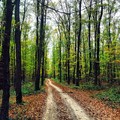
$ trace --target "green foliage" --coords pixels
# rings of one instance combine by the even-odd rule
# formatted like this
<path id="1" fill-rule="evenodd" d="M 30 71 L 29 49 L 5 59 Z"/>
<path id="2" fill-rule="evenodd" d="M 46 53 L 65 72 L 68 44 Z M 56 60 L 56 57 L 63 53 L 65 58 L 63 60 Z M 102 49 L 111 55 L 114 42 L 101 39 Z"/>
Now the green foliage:
<path id="1" fill-rule="evenodd" d="M 120 103 L 120 87 L 115 87 L 117 88 L 111 88 L 103 92 L 96 95 L 95 96 L 99 99 L 106 101 L 111 101 L 116 103 Z"/>
<path id="2" fill-rule="evenodd" d="M 32 82 L 25 82 L 24 84 L 23 82 L 22 89 L 22 93 L 23 95 L 27 95 L 28 93 L 28 95 L 34 93 L 34 83 Z M 10 93 L 12 97 L 14 97 L 16 93 L 15 92 L 14 87 L 11 87 L 11 89 Z"/>
<path id="3" fill-rule="evenodd" d="M 80 83 L 80 86 L 74 86 L 76 85 L 70 87 L 72 87 L 72 88 L 84 90 L 99 90 L 104 89 L 104 87 L 95 85 L 91 82 L 88 82 L 84 83 Z"/>
<path id="4" fill-rule="evenodd" d="M 60 80 L 57 78 L 54 79 L 53 77 L 52 80 L 54 80 L 56 83 L 67 86 L 68 85 L 63 79 L 60 83 Z"/>
<path id="5" fill-rule="evenodd" d="M 28 82 L 24 84 L 23 83 L 22 89 L 22 93 L 25 94 L 29 94 L 33 93 L 34 89 L 34 85 L 33 82 Z"/>
<path id="6" fill-rule="evenodd" d="M 22 89 L 22 94 L 24 95 L 28 95 L 41 92 L 45 92 L 44 86 L 42 87 L 41 87 L 40 91 L 36 92 L 34 90 L 34 82 L 25 82 L 24 84 L 23 82 Z M 15 91 L 13 87 L 11 87 L 11 89 L 10 93 L 13 98 L 15 95 Z"/>

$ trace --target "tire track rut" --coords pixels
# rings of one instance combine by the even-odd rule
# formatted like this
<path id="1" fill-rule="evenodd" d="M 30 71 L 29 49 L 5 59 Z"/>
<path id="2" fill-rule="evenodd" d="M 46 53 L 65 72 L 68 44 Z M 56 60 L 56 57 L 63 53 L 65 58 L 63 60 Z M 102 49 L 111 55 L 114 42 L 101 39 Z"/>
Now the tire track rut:
<path id="1" fill-rule="evenodd" d="M 46 111 L 44 117 L 44 119 L 42 120 L 57 120 L 60 118 L 57 118 L 57 113 L 58 115 L 57 110 L 56 112 L 58 106 L 56 104 L 54 100 L 54 97 L 52 92 L 52 88 L 54 88 L 58 93 L 67 107 L 68 111 L 69 109 L 69 114 L 71 115 L 73 120 L 94 120 L 94 119 L 87 115 L 84 109 L 72 98 L 67 94 L 65 93 L 58 87 L 53 84 L 52 84 L 51 80 L 48 79 L 47 81 L 48 91 L 48 96 L 47 100 Z"/>

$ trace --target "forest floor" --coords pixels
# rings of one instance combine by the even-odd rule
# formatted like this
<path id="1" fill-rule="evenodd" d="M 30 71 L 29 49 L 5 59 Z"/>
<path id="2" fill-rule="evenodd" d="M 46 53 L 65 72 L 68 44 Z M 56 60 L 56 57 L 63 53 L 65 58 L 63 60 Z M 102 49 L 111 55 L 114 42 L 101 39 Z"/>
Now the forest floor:
<path id="1" fill-rule="evenodd" d="M 23 100 L 26 102 L 21 105 L 11 104 L 10 109 L 10 117 L 14 120 L 120 120 L 120 108 L 116 108 L 114 109 L 107 105 L 103 102 L 95 98 L 91 97 L 93 94 L 92 92 L 88 91 L 79 90 L 70 88 L 66 86 L 61 85 L 49 79 L 47 80 L 46 81 L 46 92 L 42 92 L 37 94 L 26 96 L 23 97 Z M 12 100 L 14 101 L 13 97 Z"/>

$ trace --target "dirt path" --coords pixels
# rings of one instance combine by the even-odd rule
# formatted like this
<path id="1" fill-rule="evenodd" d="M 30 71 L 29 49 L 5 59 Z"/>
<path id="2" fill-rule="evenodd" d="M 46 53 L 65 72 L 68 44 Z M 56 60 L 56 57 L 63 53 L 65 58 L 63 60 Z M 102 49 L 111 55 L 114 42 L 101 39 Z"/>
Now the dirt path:
<path id="1" fill-rule="evenodd" d="M 94 117 L 94 120 L 120 120 L 120 108 L 116 109 L 114 109 L 106 105 L 101 101 L 100 101 L 97 99 L 90 97 L 91 94 L 87 91 L 84 91 L 72 89 L 66 86 L 61 85 L 53 81 L 48 79 L 46 82 L 46 88 L 47 92 L 41 92 L 29 95 L 23 96 L 23 101 L 25 101 L 23 104 L 19 105 L 17 105 L 15 101 L 15 97 L 11 98 L 10 101 L 12 101 L 10 105 L 10 109 L 9 114 L 10 118 L 16 120 L 93 120 Z"/>
<path id="2" fill-rule="evenodd" d="M 53 93 L 52 95 L 52 90 L 48 83 L 46 83 L 46 84 L 48 88 L 48 91 L 47 89 L 48 94 L 46 106 L 46 110 L 44 115 L 43 120 L 57 120 L 57 114 L 56 110 L 57 106 L 56 108 L 56 103 L 54 102 Z"/>
<path id="3" fill-rule="evenodd" d="M 63 92 L 60 88 L 52 84 L 52 83 L 49 79 L 47 83 L 48 89 L 48 97 L 47 102 L 45 115 L 44 120 L 49 120 L 47 119 L 52 120 L 59 120 L 57 119 L 53 119 L 58 117 L 55 117 L 58 115 L 56 115 L 57 113 L 55 111 L 56 107 L 52 93 L 50 86 L 51 87 L 52 87 L 58 92 L 62 99 L 65 103 L 65 104 L 67 107 L 69 111 L 69 112 L 71 115 L 73 119 L 74 120 L 93 120 L 93 118 L 91 118 L 87 115 L 82 107 L 80 107 L 80 105 L 73 99 L 67 94 Z"/>

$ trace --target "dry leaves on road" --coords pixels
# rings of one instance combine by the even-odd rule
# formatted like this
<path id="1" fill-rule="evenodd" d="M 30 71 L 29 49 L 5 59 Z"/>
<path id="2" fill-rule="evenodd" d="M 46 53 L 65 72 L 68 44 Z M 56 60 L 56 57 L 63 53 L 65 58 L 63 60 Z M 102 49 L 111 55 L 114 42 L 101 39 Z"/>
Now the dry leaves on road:
<path id="1" fill-rule="evenodd" d="M 67 107 L 62 99 L 58 93 L 53 87 L 52 89 L 53 93 L 55 101 L 56 101 L 57 106 L 58 118 L 61 120 L 72 120 L 72 118 Z"/>
<path id="2" fill-rule="evenodd" d="M 97 99 L 90 97 L 90 94 L 86 91 L 72 89 L 65 86 L 59 85 L 61 84 L 56 83 L 53 81 L 52 80 L 53 84 L 54 84 L 59 87 L 65 92 L 66 92 L 73 98 L 87 111 L 89 115 L 93 117 L 97 120 L 120 120 L 120 108 L 116 109 L 111 108 L 103 103 L 103 102 Z"/>

